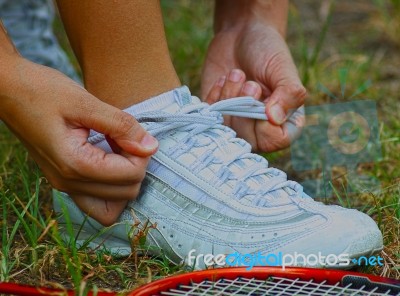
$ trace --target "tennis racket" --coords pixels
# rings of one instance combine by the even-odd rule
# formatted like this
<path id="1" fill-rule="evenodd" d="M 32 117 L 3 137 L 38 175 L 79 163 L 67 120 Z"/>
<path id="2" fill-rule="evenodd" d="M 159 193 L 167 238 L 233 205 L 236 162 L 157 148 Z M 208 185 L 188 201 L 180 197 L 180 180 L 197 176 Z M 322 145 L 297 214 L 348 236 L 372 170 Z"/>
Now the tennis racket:
<path id="1" fill-rule="evenodd" d="M 250 295 L 280 295 L 284 296 L 301 295 L 323 295 L 342 296 L 346 295 L 359 296 L 400 295 L 400 281 L 367 274 L 334 270 L 307 268 L 288 268 L 284 270 L 280 267 L 255 267 L 249 271 L 241 267 L 236 268 L 221 268 L 182 274 L 155 281 L 140 288 L 130 294 L 130 296 L 142 296 L 167 295 L 171 296 L 182 295 L 198 296 L 202 295 L 217 296 Z"/>
<path id="2" fill-rule="evenodd" d="M 54 289 L 41 287 L 37 287 L 17 284 L 13 283 L 0 283 L 0 295 L 30 296 L 44 296 L 48 295 L 55 296 L 74 296 L 77 294 L 73 291 L 69 290 Z M 89 292 L 86 296 L 117 296 L 117 293 L 99 292 L 95 293 Z"/>
<path id="3" fill-rule="evenodd" d="M 147 284 L 128 294 L 128 296 L 146 296 L 165 295 L 174 296 L 179 295 L 196 296 L 205 295 L 209 296 L 242 295 L 249 295 L 253 296 L 264 295 L 272 296 L 276 295 L 289 296 L 295 295 L 299 296 L 312 295 L 318 296 L 322 295 L 331 296 L 368 296 L 393 295 L 400 296 L 400 281 L 372 275 L 353 272 L 321 269 L 288 267 L 284 270 L 280 267 L 255 267 L 249 271 L 241 267 L 234 268 L 222 268 L 199 271 L 172 276 Z M 75 291 L 66 291 L 26 286 L 10 283 L 0 283 L 0 294 L 24 296 L 61 295 L 75 295 Z M 119 295 L 115 293 L 99 292 L 91 293 L 87 295 L 108 296 Z"/>

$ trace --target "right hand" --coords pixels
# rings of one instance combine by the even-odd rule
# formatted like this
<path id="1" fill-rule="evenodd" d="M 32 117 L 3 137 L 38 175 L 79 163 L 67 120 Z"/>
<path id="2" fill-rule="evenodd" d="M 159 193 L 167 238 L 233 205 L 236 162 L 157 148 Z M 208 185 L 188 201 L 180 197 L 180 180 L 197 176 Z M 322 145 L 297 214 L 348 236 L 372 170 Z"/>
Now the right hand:
<path id="1" fill-rule="evenodd" d="M 252 80 L 252 90 L 244 89 L 239 95 L 252 96 L 264 103 L 268 120 L 256 120 L 232 116 L 224 123 L 235 130 L 239 138 L 243 138 L 252 145 L 253 151 L 260 152 L 272 152 L 288 147 L 292 141 L 300 135 L 304 123 L 303 106 L 306 95 L 306 91 L 301 82 L 295 65 L 281 31 L 275 24 L 269 23 L 268 19 L 256 17 L 258 13 L 262 13 L 262 7 L 259 11 L 254 7 L 246 20 L 236 21 L 230 20 L 233 26 L 216 33 L 209 47 L 202 76 L 202 96 L 207 103 L 211 104 L 221 99 L 231 98 L 234 92 L 241 90 L 241 86 L 246 80 Z M 245 13 L 252 4 L 256 6 L 265 6 L 256 1 L 223 1 L 226 10 L 231 7 L 229 5 L 237 4 L 238 14 Z M 285 5 L 285 1 L 270 2 L 272 6 Z M 293 115 L 290 110 L 298 110 Z M 236 78 L 230 75 L 237 73 Z M 227 17 L 223 13 L 219 17 Z M 268 14 L 272 12 L 264 11 Z M 244 3 L 248 4 L 248 8 Z"/>
<path id="2" fill-rule="evenodd" d="M 150 156 L 156 152 L 158 147 L 158 141 L 148 134 L 132 116 L 99 100 L 79 85 L 59 72 L 50 68 L 34 64 L 24 59 L 19 58 L 15 65 L 10 71 L 7 85 L 2 84 L 0 94 L 0 117 L 19 138 L 27 148 L 30 154 L 37 163 L 53 187 L 72 195 L 82 195 L 117 201 L 134 199 L 138 194 Z M 90 129 L 103 133 L 113 140 L 123 151 L 122 155 L 116 154 L 107 154 L 102 150 L 90 144 L 87 140 Z"/>

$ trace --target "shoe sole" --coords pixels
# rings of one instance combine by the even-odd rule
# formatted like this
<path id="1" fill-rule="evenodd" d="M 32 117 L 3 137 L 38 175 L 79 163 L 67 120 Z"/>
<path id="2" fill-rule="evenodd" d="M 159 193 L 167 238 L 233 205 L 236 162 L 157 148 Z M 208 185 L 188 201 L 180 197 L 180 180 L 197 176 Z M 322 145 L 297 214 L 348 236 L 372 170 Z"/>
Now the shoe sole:
<path id="1" fill-rule="evenodd" d="M 115 236 L 111 233 L 113 226 L 104 229 L 104 233 L 99 233 L 99 230 L 93 227 L 86 222 L 86 226 L 82 227 L 76 224 L 73 225 L 73 236 L 75 240 L 75 245 L 79 248 L 85 245 L 86 247 L 95 251 L 104 252 L 108 253 L 118 258 L 129 257 L 132 253 L 131 246 L 127 244 L 127 240 L 124 240 Z M 347 270 L 359 266 L 356 262 L 352 262 L 353 259 L 358 259 L 362 257 L 368 258 L 381 252 L 383 248 L 382 246 L 377 247 L 369 251 L 356 253 L 349 257 L 350 261 L 350 264 L 345 266 L 341 265 L 331 265 L 327 266 L 322 265 L 308 266 L 310 267 L 321 268 L 342 269 Z M 62 238 L 66 242 L 71 242 L 71 238 L 62 227 L 62 222 L 59 226 Z M 162 252 L 162 250 L 156 251 L 143 250 L 138 252 L 139 256 L 144 253 L 159 256 Z M 348 254 L 348 251 L 355 247 L 354 245 L 350 245 L 342 254 Z M 178 264 L 165 255 L 164 257 L 174 264 Z M 91 231 L 86 229 L 91 227 Z M 300 264 L 299 264 L 296 266 L 305 266 Z M 95 235 L 92 233 L 98 233 Z"/>

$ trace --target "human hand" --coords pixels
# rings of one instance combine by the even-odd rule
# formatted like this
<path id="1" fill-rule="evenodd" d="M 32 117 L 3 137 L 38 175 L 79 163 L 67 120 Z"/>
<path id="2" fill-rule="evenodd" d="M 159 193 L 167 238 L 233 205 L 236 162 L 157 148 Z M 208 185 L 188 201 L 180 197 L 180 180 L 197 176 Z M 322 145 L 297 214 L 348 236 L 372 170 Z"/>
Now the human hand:
<path id="1" fill-rule="evenodd" d="M 265 102 L 268 121 L 264 121 L 233 117 L 227 120 L 226 124 L 232 127 L 237 132 L 238 136 L 247 140 L 252 146 L 255 151 L 271 152 L 289 146 L 291 141 L 299 135 L 304 124 L 304 117 L 302 113 L 306 92 L 298 76 L 297 71 L 285 42 L 282 36 L 275 27 L 263 22 L 252 22 L 248 24 L 219 31 L 210 44 L 202 77 L 202 97 L 211 104 L 219 100 L 239 95 L 245 95 L 252 96 Z M 290 117 L 289 111 L 297 109 L 301 108 Z M 246 79 L 254 81 L 244 83 Z"/>
<path id="2" fill-rule="evenodd" d="M 19 57 L 8 73 L 8 83 L 0 84 L 0 117 L 19 138 L 27 148 L 30 154 L 42 170 L 45 176 L 55 188 L 73 195 L 82 196 L 91 196 L 111 200 L 129 200 L 136 197 L 140 188 L 150 156 L 156 152 L 159 143 L 143 129 L 132 116 L 95 98 L 79 85 L 59 72 L 50 68 L 34 64 Z M 123 155 L 115 154 L 107 154 L 102 150 L 90 144 L 87 140 L 90 129 L 103 133 L 113 140 L 123 150 Z"/>

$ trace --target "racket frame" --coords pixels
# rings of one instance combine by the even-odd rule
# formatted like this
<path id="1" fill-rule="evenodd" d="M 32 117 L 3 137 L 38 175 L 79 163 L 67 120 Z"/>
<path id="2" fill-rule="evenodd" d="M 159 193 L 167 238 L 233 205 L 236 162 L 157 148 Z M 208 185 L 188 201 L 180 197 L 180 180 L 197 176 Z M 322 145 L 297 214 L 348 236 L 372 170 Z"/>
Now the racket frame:
<path id="1" fill-rule="evenodd" d="M 345 276 L 349 276 L 362 277 L 366 278 L 372 282 L 382 283 L 390 285 L 400 285 L 399 281 L 374 275 L 340 270 L 313 268 L 285 267 L 285 269 L 279 267 L 253 267 L 250 271 L 243 267 L 218 268 L 192 272 L 168 277 L 152 282 L 141 287 L 129 294 L 129 296 L 142 296 L 157 295 L 157 293 L 171 289 L 178 289 L 180 285 L 189 285 L 192 283 L 199 283 L 205 280 L 216 281 L 220 279 L 234 280 L 239 277 L 246 278 L 253 278 L 261 280 L 266 280 L 271 277 L 277 277 L 291 279 L 297 279 L 306 281 L 310 281 L 334 285 L 341 282 Z"/>

